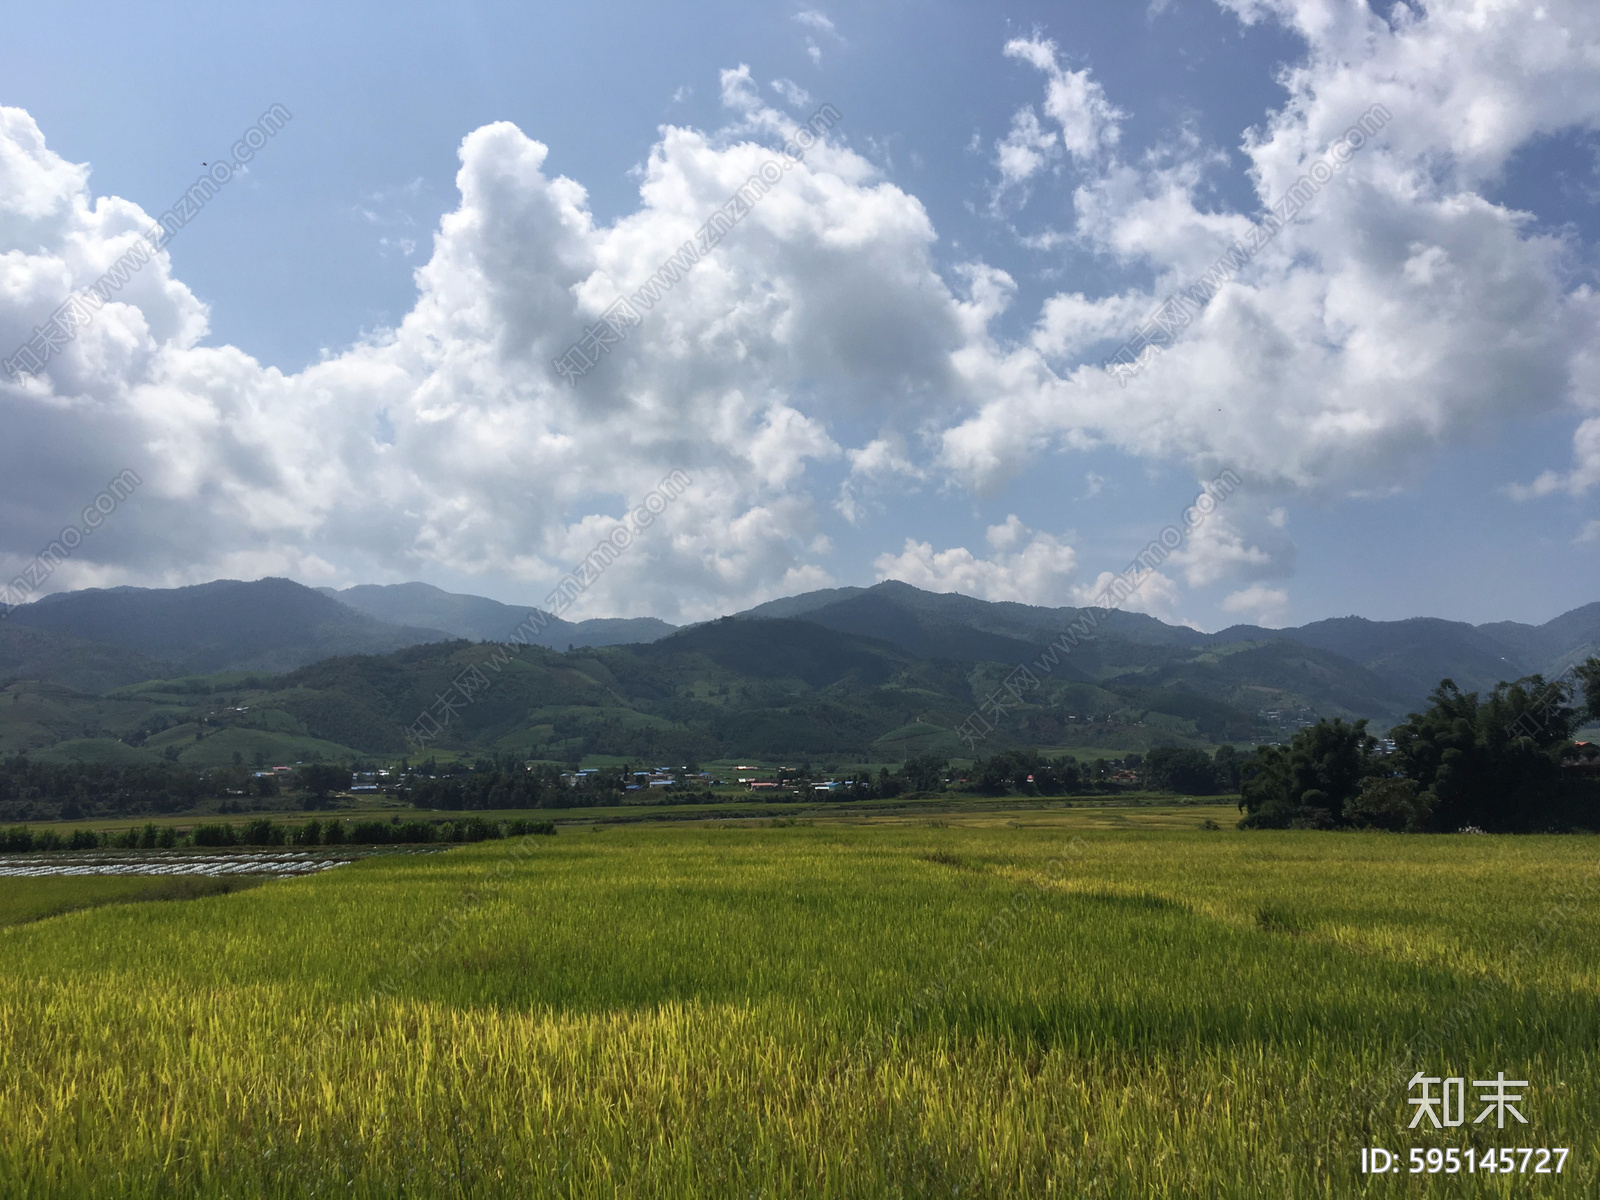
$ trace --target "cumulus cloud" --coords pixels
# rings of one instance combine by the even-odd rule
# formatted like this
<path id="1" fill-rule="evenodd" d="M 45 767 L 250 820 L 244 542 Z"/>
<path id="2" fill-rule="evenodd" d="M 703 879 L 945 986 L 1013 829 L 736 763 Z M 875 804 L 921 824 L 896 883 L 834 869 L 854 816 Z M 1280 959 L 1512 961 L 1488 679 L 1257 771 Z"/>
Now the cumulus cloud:
<path id="1" fill-rule="evenodd" d="M 1329 5 L 1320 0 L 1230 3 L 1243 19 L 1281 21 L 1305 39 L 1306 57 L 1283 76 L 1290 97 L 1262 127 L 1246 132 L 1241 145 L 1262 209 L 1284 196 L 1346 130 L 1379 103 L 1390 118 L 1289 225 L 1251 259 L 1168 348 L 1122 388 L 1097 365 L 1164 299 L 1195 280 L 1253 228 L 1255 214 L 1218 207 L 1208 182 L 1221 159 L 1217 149 L 1179 143 L 1133 162 L 1107 153 L 1073 195 L 1075 241 L 1154 283 L 1095 298 L 1068 292 L 1046 303 L 1029 343 L 962 360 L 968 381 L 988 398 L 942 433 L 942 464 L 975 489 L 997 487 L 1050 449 L 1105 440 L 1134 455 L 1190 461 L 1202 473 L 1230 465 L 1259 488 L 1341 493 L 1395 486 L 1417 478 L 1430 451 L 1506 421 L 1566 407 L 1586 416 L 1600 406 L 1600 298 L 1574 281 L 1569 248 L 1484 194 L 1518 148 L 1545 134 L 1600 125 L 1600 79 L 1591 54 L 1600 37 L 1600 10 L 1587 2 L 1399 5 L 1388 22 L 1361 5 Z M 1546 477 L 1536 488 L 1578 490 L 1591 486 L 1590 458 L 1581 443 L 1572 475 Z M 1018 56 L 1048 68 L 1054 57 L 1036 42 L 1012 43 Z"/>
<path id="2" fill-rule="evenodd" d="M 585 612 L 696 618 L 831 579 L 820 522 L 831 503 L 859 521 L 888 489 L 964 487 L 982 496 L 1048 454 L 1091 448 L 1241 475 L 1259 509 L 1234 496 L 1173 561 L 1186 585 L 1256 585 L 1287 574 L 1293 556 L 1280 509 L 1292 495 L 1391 490 L 1417 477 L 1430 451 L 1510 420 L 1564 409 L 1578 430 L 1570 462 L 1524 485 L 1524 495 L 1582 494 L 1600 482 L 1600 297 L 1575 281 L 1571 247 L 1486 196 L 1517 150 L 1539 136 L 1600 125 L 1600 8 L 1581 0 L 1395 7 L 1388 18 L 1323 0 L 1227 0 L 1243 21 L 1277 20 L 1304 39 L 1305 56 L 1283 75 L 1287 100 L 1240 144 L 1260 206 L 1274 202 L 1375 102 L 1390 120 L 1124 389 L 1096 363 L 1168 294 L 1194 280 L 1251 227 L 1256 214 L 1219 207 L 1211 183 L 1223 153 L 1185 136 L 1136 158 L 1123 156 L 1120 111 L 1087 71 L 1068 71 L 1047 39 L 1013 39 L 1002 52 L 1044 73 L 1044 92 L 1011 129 L 1014 185 L 1070 161 L 1078 174 L 1070 211 L 1050 215 L 1049 230 L 1126 272 L 1127 285 L 1093 296 L 1079 283 L 1046 300 L 1018 340 L 997 331 L 1019 295 L 1014 279 L 982 261 L 936 262 L 937 235 L 925 207 L 834 134 L 819 141 L 770 190 L 575 387 L 551 365 L 613 302 L 647 282 L 798 128 L 741 67 L 722 74 L 723 129 L 663 126 L 641 170 L 638 205 L 609 223 L 595 218 L 582 184 L 546 170 L 546 146 L 506 122 L 471 131 L 460 144 L 459 203 L 417 247 L 417 302 L 398 325 L 294 375 L 264 367 L 233 346 L 204 346 L 209 312 L 159 253 L 38 378 L 0 383 L 7 438 L 0 450 L 0 569 L 25 562 L 124 467 L 147 481 L 57 578 L 62 583 L 187 583 L 224 574 L 397 580 L 435 572 L 522 581 L 537 600 L 664 475 L 682 470 L 694 483 L 584 596 Z M 63 161 L 25 111 L 0 108 L 0 345 L 14 346 L 136 241 L 151 219 L 127 200 L 90 194 L 87 166 Z M 883 574 L 995 597 L 1061 602 L 1078 596 L 1072 547 L 1003 522 L 982 554 L 914 541 L 877 561 Z M 1144 603 L 1176 612 L 1177 584 L 1161 575 Z M 816 37 L 838 39 L 826 15 L 808 9 L 795 19 Z M 841 430 L 874 430 L 862 446 Z"/>
<path id="3" fill-rule="evenodd" d="M 1228 500 L 1228 512 L 1214 511 L 1192 529 L 1184 546 L 1172 553 L 1170 561 L 1182 569 L 1187 586 L 1198 588 L 1225 581 L 1282 577 L 1291 574 L 1295 548 L 1282 527 L 1281 510 L 1275 509 L 1258 519 L 1245 496 L 1237 495 Z"/>
<path id="4" fill-rule="evenodd" d="M 1108 101 L 1102 85 L 1092 79 L 1089 70 L 1069 71 L 1060 66 L 1055 42 L 1036 37 L 1012 39 L 1004 48 L 1005 55 L 1027 62 L 1047 75 L 1047 83 L 1043 106 L 1044 112 L 1058 127 L 1061 147 L 1076 160 L 1092 159 L 1101 149 L 1114 145 L 1120 138 L 1120 122 L 1127 115 Z"/>
<path id="5" fill-rule="evenodd" d="M 1530 485 L 1510 485 L 1510 494 L 1519 499 L 1530 499 L 1558 492 L 1576 496 L 1600 484 L 1600 418 L 1592 418 L 1580 424 L 1573 436 L 1573 470 L 1565 473 L 1550 471 L 1542 472 Z"/>
<path id="6" fill-rule="evenodd" d="M 1123 113 L 1107 100 L 1103 87 L 1091 77 L 1089 70 L 1067 71 L 1059 64 L 1055 42 L 1038 37 L 1013 39 L 1004 46 L 1005 55 L 1028 63 L 1049 77 L 1042 105 L 1046 118 L 1054 124 L 1047 127 L 1031 104 L 1015 112 L 1009 133 L 995 143 L 995 164 L 1001 174 L 996 198 L 1066 157 L 1078 162 L 1090 160 L 1118 141 Z"/>
<path id="7" fill-rule="evenodd" d="M 1038 605 L 1059 605 L 1072 602 L 1072 582 L 1077 570 L 1076 556 L 1071 546 L 1051 535 L 1029 529 L 1012 513 L 1003 523 L 989 527 L 986 534 L 991 554 L 982 558 L 963 546 L 935 551 L 930 543 L 907 538 L 901 554 L 882 553 L 874 563 L 879 580 L 895 579 L 935 592 L 955 592 L 993 601 L 1012 601 Z"/>
<path id="8" fill-rule="evenodd" d="M 1227 612 L 1247 617 L 1251 623 L 1268 628 L 1281 628 L 1288 623 L 1289 599 L 1285 589 L 1256 584 L 1228 595 L 1222 602 L 1222 608 Z"/>
<path id="9" fill-rule="evenodd" d="M 1133 580 L 1134 588 L 1116 607 L 1121 610 L 1144 613 L 1169 623 L 1197 628 L 1196 624 L 1182 615 L 1183 594 L 1176 581 L 1158 570 L 1145 569 L 1137 572 Z M 1099 574 L 1092 585 L 1073 588 L 1072 603 L 1076 605 L 1104 607 L 1104 600 L 1115 593 L 1109 590 L 1120 577 L 1113 572 L 1105 571 Z"/>
<path id="10" fill-rule="evenodd" d="M 26 561 L 117 472 L 131 466 L 148 482 L 92 547 L 59 571 L 59 582 L 181 583 L 225 574 L 402 579 L 435 569 L 521 580 L 538 599 L 665 474 L 682 470 L 694 484 L 581 599 L 586 611 L 698 617 L 796 586 L 828 583 L 807 472 L 843 452 L 828 433 L 828 411 L 801 407 L 799 383 L 821 374 L 841 381 L 831 398 L 860 412 L 864 396 L 890 414 L 941 377 L 970 317 L 931 266 L 932 228 L 919 202 L 881 180 L 869 162 L 827 141 L 816 145 L 591 373 L 569 387 L 552 365 L 613 300 L 640 286 L 744 183 L 779 158 L 771 146 L 797 129 L 792 119 L 760 104 L 744 70 L 722 80 L 735 123 L 714 133 L 667 126 L 645 165 L 638 210 L 600 226 L 579 183 L 545 172 L 546 147 L 505 122 L 476 130 L 461 143 L 460 204 L 440 222 L 412 310 L 397 327 L 293 376 L 263 367 L 234 347 L 202 347 L 208 314 L 160 253 L 41 376 L 0 386 L 10 439 L 0 453 L 5 565 Z M 95 277 L 151 223 L 132 203 L 88 195 L 86 170 L 56 157 L 27 113 L 0 113 L 0 341 L 15 346 L 69 293 Z M 870 475 L 878 452 L 867 446 L 855 464 Z"/>

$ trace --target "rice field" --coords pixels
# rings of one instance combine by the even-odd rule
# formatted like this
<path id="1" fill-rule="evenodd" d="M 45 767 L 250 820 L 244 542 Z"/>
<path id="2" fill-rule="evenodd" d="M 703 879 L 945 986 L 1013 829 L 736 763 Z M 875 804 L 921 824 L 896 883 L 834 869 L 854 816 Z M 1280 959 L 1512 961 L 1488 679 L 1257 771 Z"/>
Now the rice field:
<path id="1" fill-rule="evenodd" d="M 182 904 L 112 905 L 0 929 L 0 1194 L 47 1196 L 1267 1196 L 1595 1194 L 1600 1062 L 1600 840 L 1199 830 L 1203 810 L 1030 813 L 939 820 L 615 827 L 382 858 Z M 1407 1081 L 1421 1068 L 1432 1076 L 1526 1080 L 1523 1126 L 1408 1131 Z M 1562 1175 L 1361 1175 L 1363 1147 L 1569 1147 Z"/>
<path id="2" fill-rule="evenodd" d="M 0 878 L 60 876 L 140 876 L 192 875 L 203 876 L 242 875 L 288 876 L 309 874 L 349 863 L 351 856 L 316 852 L 240 852 L 221 854 L 152 851 L 98 852 L 63 852 L 0 856 Z"/>

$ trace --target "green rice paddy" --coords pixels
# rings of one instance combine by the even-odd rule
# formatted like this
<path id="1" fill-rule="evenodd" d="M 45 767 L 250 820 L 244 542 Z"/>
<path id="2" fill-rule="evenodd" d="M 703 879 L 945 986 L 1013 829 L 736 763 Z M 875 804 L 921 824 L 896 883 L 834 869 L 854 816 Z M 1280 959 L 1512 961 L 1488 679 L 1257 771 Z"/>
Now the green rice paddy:
<path id="1" fill-rule="evenodd" d="M 1600 839 L 1200 830 L 1211 809 L 1027 812 L 854 822 L 634 825 L 362 861 L 318 875 L 178 904 L 115 904 L 0 928 L 0 1194 L 54 1196 L 1269 1196 L 1595 1194 L 1600 1116 Z M 1525 1126 L 1408 1131 L 1407 1081 L 1421 1068 L 1430 1075 L 1526 1079 Z M 1569 1147 L 1562 1175 L 1361 1175 L 1368 1147 Z M 0 879 L 0 911 L 21 882 Z"/>

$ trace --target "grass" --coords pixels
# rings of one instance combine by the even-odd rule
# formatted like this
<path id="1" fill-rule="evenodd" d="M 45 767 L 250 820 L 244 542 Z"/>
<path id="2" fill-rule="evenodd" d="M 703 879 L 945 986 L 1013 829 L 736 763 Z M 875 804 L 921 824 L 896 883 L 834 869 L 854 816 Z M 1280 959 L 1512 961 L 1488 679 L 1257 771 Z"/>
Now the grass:
<path id="1" fill-rule="evenodd" d="M 185 900 L 240 891 L 257 883 L 253 877 L 145 876 L 53 876 L 0 878 L 0 926 L 17 925 L 67 913 L 109 904 L 169 900 Z"/>
<path id="2" fill-rule="evenodd" d="M 1023 812 L 1070 809 L 1102 813 L 1101 824 L 1126 825 L 1138 813 L 1153 812 L 1177 816 L 1177 827 L 1195 827 L 1189 816 L 1207 817 L 1232 827 L 1240 817 L 1236 799 L 1229 797 L 1178 798 L 1166 793 L 1127 793 L 1117 797 L 1038 798 L 986 797 L 949 793 L 863 801 L 750 799 L 749 792 L 729 790 L 718 794 L 712 803 L 610 805 L 570 808 L 455 810 L 418 808 L 390 797 L 350 797 L 333 806 L 307 808 L 291 803 L 250 800 L 253 806 L 236 813 L 219 813 L 216 801 L 188 813 L 26 822 L 32 829 L 54 828 L 65 833 L 76 827 L 118 831 L 151 823 L 187 829 L 198 823 L 241 822 L 265 818 L 288 824 L 338 819 L 350 822 L 378 819 L 449 821 L 478 818 L 488 821 L 547 820 L 569 824 L 762 819 L 783 817 L 856 819 L 889 816 L 998 813 L 1008 818 Z"/>
<path id="3" fill-rule="evenodd" d="M 1362 1145 L 1567 1145 L 1574 1153 L 1560 1179 L 1431 1179 L 1436 1195 L 1592 1195 L 1600 1175 L 1597 841 L 1585 838 L 1414 837 L 1200 830 L 1211 809 L 996 811 L 964 816 L 602 827 L 424 857 L 379 859 L 190 904 L 111 906 L 0 931 L 0 1193 L 21 1195 L 690 1196 L 1318 1196 L 1421 1194 L 1421 1183 L 1357 1175 Z M 1524 1130 L 1407 1133 L 1406 1081 L 1419 1066 L 1433 1074 L 1530 1079 Z"/>

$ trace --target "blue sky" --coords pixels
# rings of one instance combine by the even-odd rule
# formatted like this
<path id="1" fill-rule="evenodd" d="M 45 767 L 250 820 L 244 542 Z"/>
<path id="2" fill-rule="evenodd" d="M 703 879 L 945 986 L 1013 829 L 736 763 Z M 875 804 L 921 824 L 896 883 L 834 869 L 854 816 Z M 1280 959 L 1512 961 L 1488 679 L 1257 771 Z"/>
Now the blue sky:
<path id="1" fill-rule="evenodd" d="M 170 584 L 273 573 L 329 585 L 414 579 L 534 604 L 670 469 L 696 482 L 581 598 L 577 614 L 701 618 L 800 589 L 889 578 L 998 599 L 1084 604 L 1224 468 L 1246 482 L 1130 605 L 1206 628 L 1347 614 L 1540 621 L 1600 597 L 1600 342 L 1594 297 L 1600 73 L 1591 4 L 1502 5 L 1482 28 L 1456 3 L 1372 11 L 1326 0 L 1177 0 L 1150 5 L 411 5 L 279 6 L 269 19 L 221 6 L 58 5 L 46 40 L 0 48 L 8 122 L 0 137 L 0 338 L 13 345 L 124 250 L 141 213 L 159 215 L 273 103 L 294 118 L 58 360 L 25 385 L 0 384 L 13 435 L 0 451 L 4 565 L 15 573 L 125 464 L 147 481 L 50 585 Z M 822 102 L 842 115 L 825 140 L 590 377 L 565 388 L 549 363 L 612 296 L 635 286 Z M 1165 298 L 1194 279 L 1373 103 L 1391 119 L 1169 349 L 1121 388 L 1093 368 Z"/>

